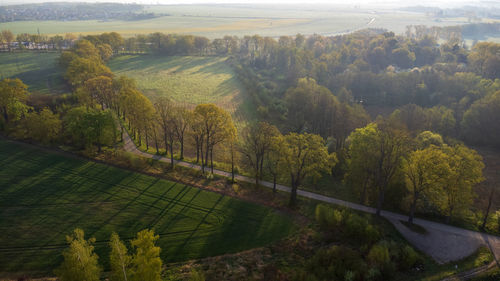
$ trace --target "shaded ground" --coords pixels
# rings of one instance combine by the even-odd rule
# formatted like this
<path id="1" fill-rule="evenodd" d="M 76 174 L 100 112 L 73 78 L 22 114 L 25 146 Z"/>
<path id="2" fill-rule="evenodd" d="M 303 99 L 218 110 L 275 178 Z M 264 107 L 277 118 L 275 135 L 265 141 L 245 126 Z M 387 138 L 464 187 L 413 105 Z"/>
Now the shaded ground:
<path id="1" fill-rule="evenodd" d="M 171 262 L 235 252 L 268 244 L 288 235 L 293 227 L 291 220 L 270 208 L 228 197 L 223 195 L 104 165 L 41 150 L 37 148 L 0 140 L 0 230 L 0 279 L 12 272 L 25 272 L 31 274 L 51 274 L 53 268 L 61 262 L 61 250 L 66 247 L 65 237 L 76 227 L 84 229 L 87 237 L 97 237 L 96 248 L 102 264 L 107 265 L 107 242 L 112 231 L 116 231 L 127 242 L 139 231 L 146 228 L 153 228 L 160 236 L 158 244 L 162 248 L 161 257 L 166 262 Z"/>
<path id="2" fill-rule="evenodd" d="M 39 93 L 46 94 L 53 93 L 57 94 L 62 93 L 66 90 L 65 82 L 64 82 L 62 70 L 57 64 L 60 53 L 56 52 L 44 53 L 40 52 L 29 51 L 25 52 L 4 52 L 0 53 L 0 79 L 7 78 L 20 78 L 25 84 L 29 86 L 28 90 L 33 93 Z"/>

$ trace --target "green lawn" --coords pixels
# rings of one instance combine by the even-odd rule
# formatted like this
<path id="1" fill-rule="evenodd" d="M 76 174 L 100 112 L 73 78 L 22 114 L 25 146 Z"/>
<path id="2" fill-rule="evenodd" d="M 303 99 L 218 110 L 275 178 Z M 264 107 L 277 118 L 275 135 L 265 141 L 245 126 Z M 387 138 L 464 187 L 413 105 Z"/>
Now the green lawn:
<path id="1" fill-rule="evenodd" d="M 207 191 L 109 166 L 41 150 L 35 147 L 0 140 L 0 267 L 0 278 L 14 272 L 24 272 L 33 274 L 50 274 L 61 261 L 61 251 L 66 247 L 65 238 L 76 227 L 84 229 L 87 237 L 97 237 L 96 248 L 102 264 L 107 265 L 107 241 L 112 231 L 116 231 L 127 242 L 139 231 L 146 228 L 153 228 L 160 236 L 158 244 L 162 249 L 161 256 L 165 263 L 235 252 L 268 244 L 287 236 L 294 228 L 292 221 L 272 209 Z"/>
<path id="2" fill-rule="evenodd" d="M 50 93 L 61 93 L 66 90 L 64 82 L 62 70 L 57 63 L 60 53 L 45 53 L 33 52 L 28 52 L 0 53 L 0 79 L 7 78 L 19 78 L 26 84 L 29 86 L 29 91 L 35 93 L 41 93 L 45 94 Z"/>
<path id="3" fill-rule="evenodd" d="M 254 107 L 246 96 L 243 88 L 232 69 L 228 64 L 225 57 L 168 56 L 154 55 L 123 55 L 112 59 L 108 65 L 116 75 L 124 75 L 134 78 L 137 82 L 139 89 L 145 93 L 150 99 L 159 96 L 168 96 L 177 102 L 192 105 L 203 103 L 214 103 L 230 111 L 237 123 L 241 123 L 254 116 Z"/>

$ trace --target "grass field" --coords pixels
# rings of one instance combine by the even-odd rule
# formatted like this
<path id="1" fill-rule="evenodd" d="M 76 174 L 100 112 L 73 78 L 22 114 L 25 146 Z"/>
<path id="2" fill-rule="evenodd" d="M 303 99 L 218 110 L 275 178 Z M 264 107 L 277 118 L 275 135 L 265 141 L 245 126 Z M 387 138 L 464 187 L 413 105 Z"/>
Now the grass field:
<path id="1" fill-rule="evenodd" d="M 65 87 L 62 70 L 57 64 L 57 60 L 61 54 L 57 53 L 20 52 L 13 52 L 11 53 L 0 53 L 0 79 L 7 78 L 19 78 L 26 84 L 29 86 L 29 91 L 33 93 L 41 93 L 45 94 L 50 93 L 60 93 L 64 91 Z"/>
<path id="2" fill-rule="evenodd" d="M 97 237 L 96 249 L 102 263 L 107 264 L 107 242 L 112 231 L 117 231 L 125 242 L 134 237 L 137 232 L 146 228 L 153 228 L 160 236 L 158 244 L 162 249 L 161 256 L 165 263 L 235 252 L 268 244 L 288 235 L 294 227 L 290 219 L 269 208 L 180 184 L 68 156 L 43 151 L 35 147 L 0 140 L 0 247 L 0 278 L 14 272 L 24 272 L 32 274 L 52 274 L 52 270 L 61 262 L 61 251 L 66 247 L 65 238 L 76 226 L 85 230 L 87 237 Z"/>
<path id="3" fill-rule="evenodd" d="M 250 103 L 250 99 L 246 98 L 243 89 L 230 66 L 226 62 L 226 58 L 216 57 L 204 57 L 184 56 L 180 57 L 170 56 L 142 55 L 123 55 L 115 58 L 109 62 L 109 66 L 116 75 L 125 75 L 133 78 L 137 81 L 139 89 L 143 91 L 150 99 L 159 96 L 167 96 L 179 103 L 184 103 L 190 106 L 202 103 L 214 103 L 230 111 L 237 123 L 242 123 L 254 114 L 254 107 Z"/>

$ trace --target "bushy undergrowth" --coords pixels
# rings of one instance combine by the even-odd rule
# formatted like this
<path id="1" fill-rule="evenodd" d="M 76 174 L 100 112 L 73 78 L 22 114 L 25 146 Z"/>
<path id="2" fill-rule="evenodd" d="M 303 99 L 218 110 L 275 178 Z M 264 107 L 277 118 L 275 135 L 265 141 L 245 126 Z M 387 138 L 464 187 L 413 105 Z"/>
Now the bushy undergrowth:
<path id="1" fill-rule="evenodd" d="M 299 270 L 296 275 L 295 280 L 300 281 L 311 280 L 390 280 L 396 271 L 404 271 L 412 268 L 422 262 L 422 257 L 411 247 L 403 243 L 394 241 L 387 237 L 384 237 L 384 233 L 380 226 L 372 222 L 369 215 L 362 215 L 346 210 L 341 210 L 321 204 L 316 207 L 315 214 L 316 219 L 325 235 L 325 246 L 310 259 L 304 269 Z"/>

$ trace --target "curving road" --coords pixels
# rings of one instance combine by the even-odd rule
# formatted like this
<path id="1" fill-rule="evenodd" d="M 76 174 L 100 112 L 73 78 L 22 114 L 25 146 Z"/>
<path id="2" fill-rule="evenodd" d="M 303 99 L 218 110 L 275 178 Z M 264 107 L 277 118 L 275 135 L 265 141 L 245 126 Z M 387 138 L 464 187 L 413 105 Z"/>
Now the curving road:
<path id="1" fill-rule="evenodd" d="M 493 253 L 498 265 L 500 257 L 500 237 L 493 235 L 478 232 L 426 220 L 416 218 L 413 222 L 427 229 L 428 233 L 424 235 L 413 232 L 403 225 L 400 221 L 406 221 L 408 216 L 388 211 L 382 211 L 381 215 L 393 223 L 405 238 L 420 250 L 432 257 L 439 263 L 445 263 L 461 259 L 470 255 L 476 251 L 479 246 L 483 245 L 488 247 Z M 374 208 L 302 190 L 298 190 L 298 195 L 324 202 L 346 207 L 352 209 L 368 213 L 375 214 L 376 209 Z M 138 150 L 135 144 L 124 128 L 123 132 L 124 148 L 127 151 L 146 158 L 155 159 L 164 162 L 170 163 L 170 159 L 166 157 L 151 154 Z M 199 165 L 181 161 L 174 160 L 176 165 L 201 170 Z M 254 179 L 245 176 L 235 175 L 235 179 L 244 182 L 254 183 Z M 226 177 L 231 177 L 230 173 L 219 170 L 214 170 L 214 174 Z M 284 192 L 290 192 L 292 188 L 282 185 L 277 185 L 277 189 Z M 271 182 L 261 181 L 260 185 L 272 188 L 273 184 Z"/>

